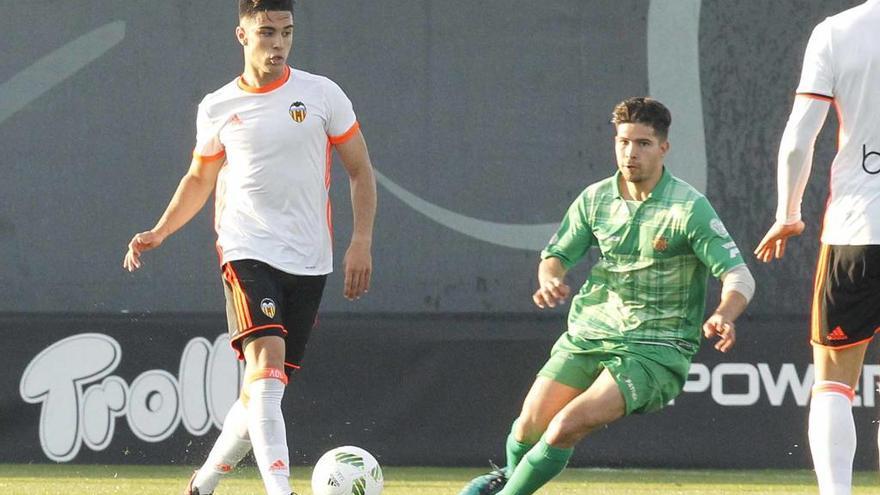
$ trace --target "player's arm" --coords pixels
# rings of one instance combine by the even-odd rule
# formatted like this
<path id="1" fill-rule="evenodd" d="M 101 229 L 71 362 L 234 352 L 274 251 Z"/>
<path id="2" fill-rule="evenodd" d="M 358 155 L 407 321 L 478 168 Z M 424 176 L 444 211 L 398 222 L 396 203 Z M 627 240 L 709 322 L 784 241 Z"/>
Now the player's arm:
<path id="1" fill-rule="evenodd" d="M 143 252 L 159 247 L 165 239 L 192 219 L 203 206 L 214 190 L 219 172 L 226 158 L 222 155 L 214 159 L 206 160 L 199 158 L 194 158 L 187 173 L 180 182 L 164 213 L 153 228 L 147 231 L 136 234 L 129 243 L 127 252 L 122 266 L 129 271 L 134 271 L 142 266 L 140 257 Z"/>
<path id="2" fill-rule="evenodd" d="M 778 198 L 775 221 L 758 245 L 754 252 L 758 259 L 766 263 L 784 256 L 787 241 L 789 237 L 800 235 L 804 229 L 804 224 L 801 218 L 801 203 L 811 169 L 815 141 L 825 121 L 830 104 L 827 99 L 804 95 L 797 95 L 780 144 L 777 177 Z"/>
<path id="3" fill-rule="evenodd" d="M 702 326 L 705 338 L 719 337 L 714 347 L 721 352 L 726 352 L 734 346 L 736 339 L 735 321 L 746 308 L 754 294 L 755 288 L 755 281 L 748 268 L 744 263 L 725 272 L 721 277 L 722 283 L 721 300 L 719 305 Z"/>
<path id="4" fill-rule="evenodd" d="M 589 196 L 585 190 L 573 202 L 569 207 L 558 229 L 542 252 L 537 275 L 539 288 L 532 294 L 533 302 L 541 309 L 548 307 L 552 308 L 559 304 L 564 304 L 571 291 L 569 286 L 563 281 L 568 270 L 582 259 L 590 248 L 596 243 L 589 221 L 588 208 Z"/>
<path id="5" fill-rule="evenodd" d="M 721 352 L 726 352 L 734 346 L 736 339 L 736 333 L 734 322 L 746 308 L 755 291 L 755 281 L 748 268 L 736 243 L 707 199 L 703 197 L 693 203 L 686 227 L 688 237 L 694 254 L 708 269 L 711 274 L 722 280 L 721 300 L 718 306 L 704 323 L 703 331 L 706 338 L 719 337 L 714 347 Z"/>
<path id="6" fill-rule="evenodd" d="M 567 271 L 563 263 L 559 258 L 551 256 L 541 260 L 538 269 L 538 277 L 539 287 L 533 295 L 533 301 L 539 308 L 554 307 L 558 304 L 563 304 L 570 293 L 570 287 L 564 282 L 564 278 Z"/>
<path id="7" fill-rule="evenodd" d="M 364 137 L 358 128 L 354 135 L 342 143 L 334 144 L 349 177 L 353 215 L 353 231 L 351 241 L 344 258 L 344 296 L 350 300 L 357 299 L 369 290 L 372 268 L 371 250 L 373 227 L 377 203 L 376 182 Z"/>

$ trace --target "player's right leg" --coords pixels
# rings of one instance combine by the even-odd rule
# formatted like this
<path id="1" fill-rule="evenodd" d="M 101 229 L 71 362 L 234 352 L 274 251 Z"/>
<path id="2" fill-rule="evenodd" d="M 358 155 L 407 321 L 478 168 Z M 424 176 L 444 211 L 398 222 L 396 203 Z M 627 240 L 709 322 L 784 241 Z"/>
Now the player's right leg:
<path id="1" fill-rule="evenodd" d="M 852 402 L 861 371 L 867 345 L 874 336 L 880 316 L 880 246 L 839 246 L 822 244 L 815 281 L 811 319 L 811 340 L 813 345 L 815 380 L 810 407 L 808 437 L 821 495 L 838 495 L 851 493 L 852 465 L 856 449 L 856 435 L 852 412 Z"/>
<path id="2" fill-rule="evenodd" d="M 501 491 L 521 460 L 536 444 L 554 416 L 574 398 L 578 396 L 589 384 L 588 378 L 578 366 L 573 366 L 567 358 L 569 351 L 575 349 L 566 334 L 562 335 L 552 349 L 550 358 L 541 370 L 525 399 L 519 417 L 514 421 L 506 441 L 506 467 L 494 469 L 490 472 L 473 479 L 464 488 L 459 495 L 493 495 Z"/>
<path id="3" fill-rule="evenodd" d="M 278 292 L 276 277 L 271 268 L 262 263 L 249 260 L 227 262 L 223 267 L 224 287 L 228 328 L 231 343 L 239 358 L 244 360 L 243 343 L 260 335 L 284 335 L 285 329 L 274 313 L 274 306 L 268 305 L 264 310 L 262 302 L 277 297 Z M 248 390 L 246 385 L 241 391 L 241 396 L 227 414 L 220 434 L 203 466 L 193 475 L 184 491 L 184 495 L 211 495 L 225 473 L 230 472 L 251 449 L 248 427 L 247 396 Z"/>
<path id="4" fill-rule="evenodd" d="M 230 341 L 239 358 L 246 360 L 245 377 L 239 401 L 245 413 L 235 417 L 234 428 L 238 431 L 246 430 L 268 495 L 289 495 L 289 463 L 286 432 L 281 409 L 281 401 L 288 379 L 285 369 L 285 337 L 287 333 L 278 307 L 283 306 L 284 300 L 281 287 L 284 274 L 264 263 L 252 260 L 237 260 L 226 263 L 223 267 Z"/>
<path id="5" fill-rule="evenodd" d="M 506 467 L 494 469 L 488 473 L 475 478 L 461 491 L 459 495 L 493 495 L 501 491 L 505 484 L 509 475 L 513 472 L 520 461 L 538 441 L 555 415 L 584 390 L 572 387 L 542 376 L 538 376 L 526 397 L 519 417 L 514 421 L 510 432 L 506 440 Z"/>
<path id="6" fill-rule="evenodd" d="M 574 445 L 589 433 L 626 415 L 626 402 L 615 378 L 606 368 L 593 382 L 587 390 L 581 392 L 564 406 L 553 418 L 544 433 L 533 447 L 527 453 L 511 474 L 504 488 L 498 495 L 531 495 L 559 474 L 566 466 L 573 453 Z"/>
<path id="7" fill-rule="evenodd" d="M 856 433 L 852 411 L 852 405 L 855 387 L 858 382 L 867 346 L 867 342 L 841 350 L 814 345 L 814 360 L 815 378 L 810 405 L 808 434 L 811 453 L 821 495 L 849 495 L 851 491 L 853 461 L 856 449 Z"/>
<path id="8" fill-rule="evenodd" d="M 246 366 L 244 389 L 247 393 L 247 424 L 254 455 L 268 495 L 289 495 L 291 492 L 289 480 L 289 456 L 285 423 L 283 417 L 281 405 L 288 377 L 284 370 L 285 343 L 282 337 L 274 335 L 256 337 L 244 344 Z"/>

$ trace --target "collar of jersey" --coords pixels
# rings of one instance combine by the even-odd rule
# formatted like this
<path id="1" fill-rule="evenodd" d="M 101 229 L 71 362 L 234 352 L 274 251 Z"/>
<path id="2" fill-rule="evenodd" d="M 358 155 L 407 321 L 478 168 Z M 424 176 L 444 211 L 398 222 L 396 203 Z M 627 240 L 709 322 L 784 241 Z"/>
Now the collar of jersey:
<path id="1" fill-rule="evenodd" d="M 287 82 L 290 78 L 291 70 L 289 66 L 285 66 L 283 75 L 265 86 L 257 87 L 251 86 L 246 83 L 243 77 L 243 75 L 238 78 L 238 87 L 244 91 L 251 93 L 266 93 L 275 90 Z"/>
<path id="2" fill-rule="evenodd" d="M 647 200 L 657 195 L 661 195 L 671 180 L 671 176 L 664 164 L 661 177 L 646 199 Z M 613 185 L 615 193 L 617 198 L 624 199 L 620 191 L 619 183 L 619 179 L 621 175 L 621 171 L 617 171 L 614 178 Z"/>

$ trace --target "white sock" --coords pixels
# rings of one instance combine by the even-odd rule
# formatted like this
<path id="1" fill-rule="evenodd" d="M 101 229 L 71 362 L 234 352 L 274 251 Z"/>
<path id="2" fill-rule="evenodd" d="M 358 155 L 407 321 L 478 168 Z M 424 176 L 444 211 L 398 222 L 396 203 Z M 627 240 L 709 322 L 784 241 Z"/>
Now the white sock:
<path id="1" fill-rule="evenodd" d="M 809 429 L 808 433 L 814 466 L 821 495 L 850 495 L 852 480 L 852 466 L 856 448 L 856 434 L 852 411 L 852 400 L 855 392 L 846 384 L 828 381 L 819 381 L 813 386 L 809 417 Z"/>
<path id="2" fill-rule="evenodd" d="M 285 424 L 282 416 L 281 403 L 286 383 L 275 377 L 262 377 L 254 380 L 248 386 L 250 398 L 248 406 L 248 428 L 257 464 L 265 485 L 267 495 L 289 495 L 291 491 L 289 483 L 289 459 Z"/>
<path id="3" fill-rule="evenodd" d="M 204 495 L 213 493 L 220 480 L 221 476 L 233 470 L 240 461 L 251 449 L 247 426 L 247 410 L 238 399 L 226 415 L 220 435 L 214 445 L 205 463 L 199 470 L 193 483 L 194 487 L 198 488 L 200 493 Z"/>

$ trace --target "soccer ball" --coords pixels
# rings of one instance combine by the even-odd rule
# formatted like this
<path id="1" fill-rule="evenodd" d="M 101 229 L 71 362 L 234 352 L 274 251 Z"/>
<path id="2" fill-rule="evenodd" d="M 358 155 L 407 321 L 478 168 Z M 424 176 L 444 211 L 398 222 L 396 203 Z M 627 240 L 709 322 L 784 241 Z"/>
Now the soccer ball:
<path id="1" fill-rule="evenodd" d="M 378 495 L 382 492 L 384 481 L 382 470 L 375 458 L 368 452 L 360 448 L 352 446 L 342 446 L 326 452 L 317 462 L 313 471 L 311 482 L 313 495 Z"/>

